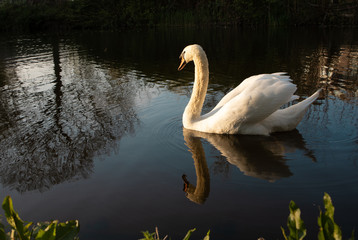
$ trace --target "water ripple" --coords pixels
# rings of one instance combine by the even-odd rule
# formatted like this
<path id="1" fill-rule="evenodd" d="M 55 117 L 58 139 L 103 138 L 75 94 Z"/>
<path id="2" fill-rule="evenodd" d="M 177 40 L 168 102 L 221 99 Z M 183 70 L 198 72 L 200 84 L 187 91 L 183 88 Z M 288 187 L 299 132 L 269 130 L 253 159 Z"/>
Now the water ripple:
<path id="1" fill-rule="evenodd" d="M 158 144 L 164 148 L 170 151 L 174 151 L 178 149 L 182 151 L 187 150 L 184 144 L 182 128 L 182 108 L 184 110 L 185 98 L 176 96 L 176 98 L 180 98 L 178 102 L 176 101 L 172 101 L 173 96 L 167 96 L 169 95 L 173 95 L 167 92 L 161 94 L 153 100 L 150 106 L 145 107 L 143 110 L 141 119 L 150 125 L 151 133 L 154 139 L 158 140 Z"/>

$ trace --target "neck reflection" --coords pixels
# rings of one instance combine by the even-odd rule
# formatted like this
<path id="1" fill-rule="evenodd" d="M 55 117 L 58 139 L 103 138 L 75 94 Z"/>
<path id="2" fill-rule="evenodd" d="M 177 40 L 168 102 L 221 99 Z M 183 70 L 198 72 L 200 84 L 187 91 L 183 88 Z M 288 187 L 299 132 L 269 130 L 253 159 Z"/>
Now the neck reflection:
<path id="1" fill-rule="evenodd" d="M 187 179 L 185 173 L 182 177 L 184 182 L 184 190 L 186 193 L 186 197 L 193 202 L 200 204 L 204 203 L 208 196 L 210 191 L 210 178 L 209 171 L 206 160 L 205 155 L 204 149 L 201 142 L 201 138 L 195 135 L 196 132 L 189 130 L 184 129 L 184 139 L 193 157 L 196 174 L 196 186 L 192 185 Z"/>

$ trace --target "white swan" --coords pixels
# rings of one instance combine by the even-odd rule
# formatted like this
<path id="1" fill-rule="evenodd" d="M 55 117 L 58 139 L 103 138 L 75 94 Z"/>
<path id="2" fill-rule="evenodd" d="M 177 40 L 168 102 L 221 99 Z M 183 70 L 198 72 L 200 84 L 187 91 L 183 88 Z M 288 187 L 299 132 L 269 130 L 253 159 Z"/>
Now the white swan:
<path id="1" fill-rule="evenodd" d="M 291 78 L 283 73 L 263 74 L 250 77 L 246 79 L 238 86 L 227 94 L 223 98 L 212 111 L 201 116 L 202 107 L 204 102 L 209 80 L 209 64 L 205 53 L 201 46 L 195 44 L 185 47 L 180 56 L 181 62 L 178 71 L 182 70 L 188 62 L 193 61 L 195 66 L 195 77 L 192 94 L 188 104 L 185 109 L 182 120 L 184 128 L 208 133 L 227 134 L 237 134 L 268 135 L 273 132 L 288 131 L 295 129 L 303 117 L 308 107 L 319 96 L 320 90 L 316 91 L 313 95 L 303 101 L 281 110 L 280 107 L 292 100 L 298 99 L 298 96 L 293 95 L 297 88 L 295 84 L 291 83 Z"/>

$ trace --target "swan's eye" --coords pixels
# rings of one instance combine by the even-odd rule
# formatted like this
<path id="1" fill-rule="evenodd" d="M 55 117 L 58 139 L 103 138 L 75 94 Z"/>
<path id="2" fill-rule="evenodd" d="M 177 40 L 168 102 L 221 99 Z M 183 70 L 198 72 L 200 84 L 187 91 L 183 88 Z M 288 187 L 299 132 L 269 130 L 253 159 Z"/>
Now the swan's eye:
<path id="1" fill-rule="evenodd" d="M 183 58 L 184 60 L 185 51 L 183 51 L 179 57 L 180 59 Z"/>

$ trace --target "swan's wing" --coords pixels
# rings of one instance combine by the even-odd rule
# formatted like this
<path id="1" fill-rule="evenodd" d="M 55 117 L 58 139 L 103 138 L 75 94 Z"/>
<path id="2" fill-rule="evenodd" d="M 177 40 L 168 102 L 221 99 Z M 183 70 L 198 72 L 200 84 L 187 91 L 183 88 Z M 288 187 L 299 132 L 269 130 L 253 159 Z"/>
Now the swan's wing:
<path id="1" fill-rule="evenodd" d="M 290 77 L 284 72 L 276 72 L 278 73 L 268 74 L 263 74 L 252 76 L 248 78 L 247 78 L 240 84 L 235 88 L 225 95 L 215 107 L 213 110 L 220 108 L 235 97 L 247 89 L 253 89 L 257 87 L 260 83 L 262 81 L 264 81 L 268 79 L 273 79 L 271 78 L 277 79 L 281 81 L 291 81 Z"/>
<path id="2" fill-rule="evenodd" d="M 270 115 L 292 99 L 295 98 L 293 94 L 296 90 L 296 85 L 292 84 L 289 76 L 282 75 L 282 73 L 275 74 L 265 74 L 251 77 L 247 79 L 241 84 L 227 95 L 226 99 L 223 99 L 213 111 L 202 117 L 207 118 L 212 118 L 211 122 L 227 124 L 233 126 L 236 124 L 240 124 L 244 123 L 253 124 L 258 123 Z"/>

